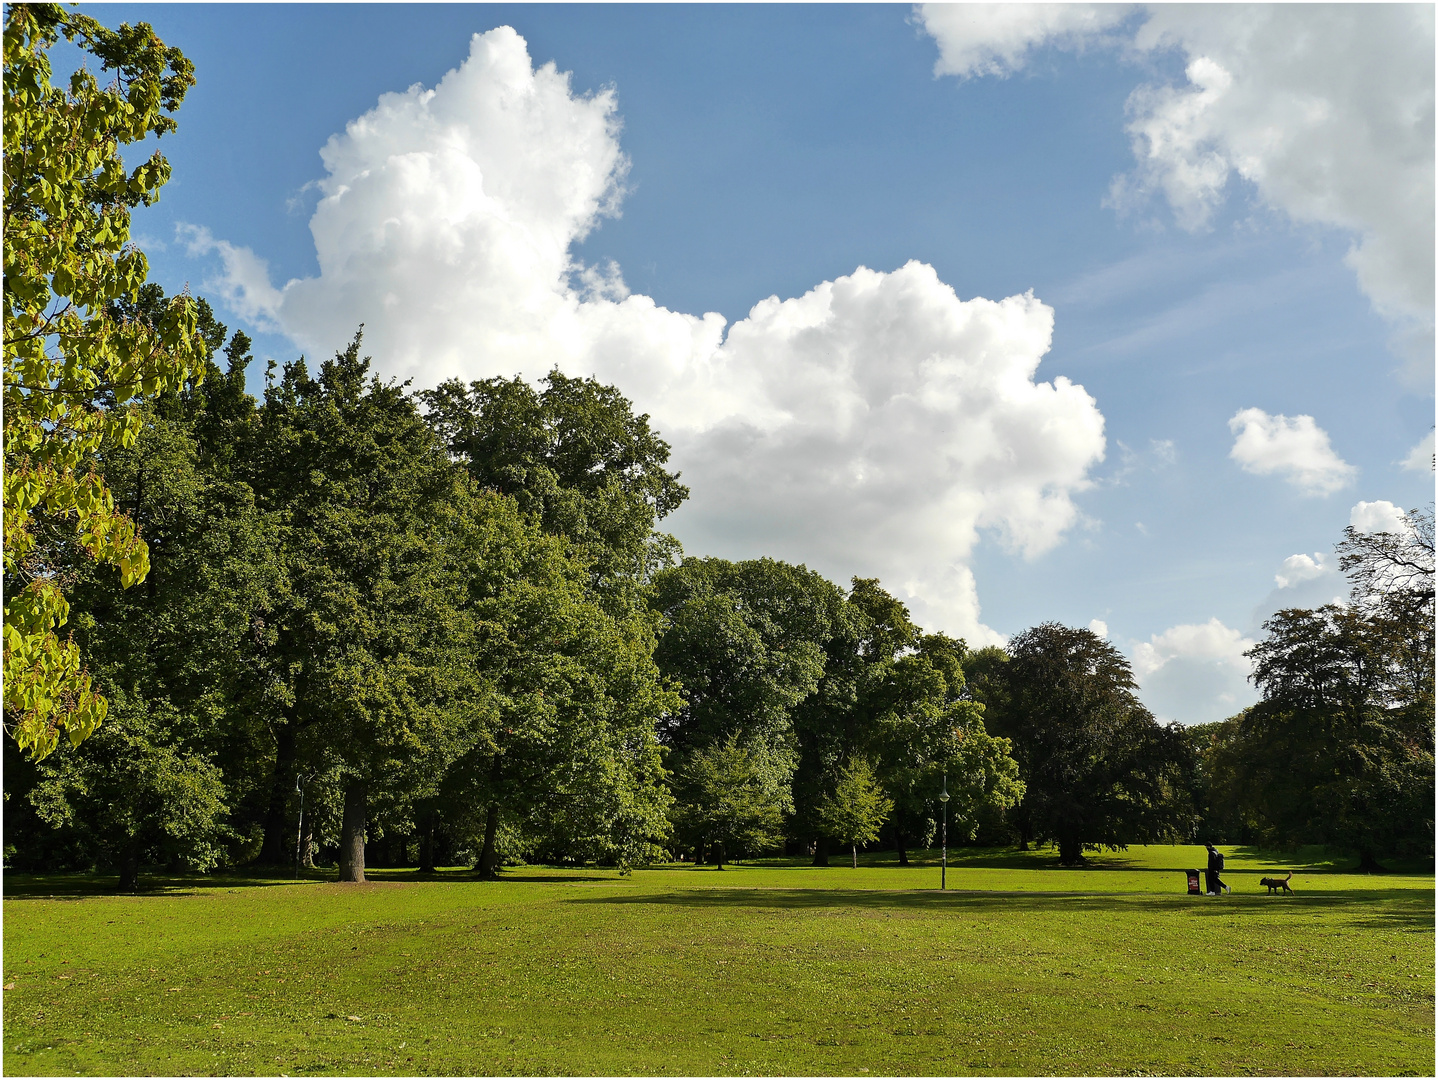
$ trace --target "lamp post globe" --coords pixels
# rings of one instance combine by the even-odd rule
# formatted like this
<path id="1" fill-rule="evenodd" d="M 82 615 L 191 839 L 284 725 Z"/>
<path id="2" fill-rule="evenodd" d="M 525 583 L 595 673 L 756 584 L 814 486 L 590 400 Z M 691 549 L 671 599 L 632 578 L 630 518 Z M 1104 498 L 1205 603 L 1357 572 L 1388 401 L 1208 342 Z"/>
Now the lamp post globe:
<path id="1" fill-rule="evenodd" d="M 941 874 L 941 890 L 946 890 L 947 848 L 947 803 L 950 797 L 947 791 L 946 772 L 944 772 L 941 792 L 938 797 L 942 807 Z"/>

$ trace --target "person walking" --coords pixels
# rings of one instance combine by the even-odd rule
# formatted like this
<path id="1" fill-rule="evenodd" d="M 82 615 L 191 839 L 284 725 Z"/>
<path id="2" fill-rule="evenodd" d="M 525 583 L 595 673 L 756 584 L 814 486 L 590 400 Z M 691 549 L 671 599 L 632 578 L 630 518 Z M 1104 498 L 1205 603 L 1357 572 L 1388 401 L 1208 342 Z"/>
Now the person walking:
<path id="1" fill-rule="evenodd" d="M 1220 875 L 1224 867 L 1224 855 L 1216 849 L 1212 843 L 1207 843 L 1208 863 L 1206 873 L 1206 894 L 1211 895 L 1218 895 L 1222 892 L 1231 892 L 1231 888 L 1222 882 Z"/>

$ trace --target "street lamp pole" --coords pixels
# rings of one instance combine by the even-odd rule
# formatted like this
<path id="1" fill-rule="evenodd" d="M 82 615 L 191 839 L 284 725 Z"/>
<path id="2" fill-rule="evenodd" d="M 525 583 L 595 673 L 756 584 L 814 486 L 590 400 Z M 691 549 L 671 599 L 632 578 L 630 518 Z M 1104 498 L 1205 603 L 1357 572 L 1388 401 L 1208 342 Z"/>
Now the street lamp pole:
<path id="1" fill-rule="evenodd" d="M 946 771 L 943 775 L 942 789 L 939 798 L 942 808 L 942 835 L 941 890 L 946 889 L 947 849 L 947 803 L 950 797 L 947 791 Z"/>
<path id="2" fill-rule="evenodd" d="M 299 816 L 297 824 L 297 836 L 295 848 L 295 876 L 299 877 L 301 872 L 302 856 L 301 850 L 303 837 L 305 792 L 303 786 L 303 777 L 297 774 L 296 779 L 296 791 L 300 794 Z"/>

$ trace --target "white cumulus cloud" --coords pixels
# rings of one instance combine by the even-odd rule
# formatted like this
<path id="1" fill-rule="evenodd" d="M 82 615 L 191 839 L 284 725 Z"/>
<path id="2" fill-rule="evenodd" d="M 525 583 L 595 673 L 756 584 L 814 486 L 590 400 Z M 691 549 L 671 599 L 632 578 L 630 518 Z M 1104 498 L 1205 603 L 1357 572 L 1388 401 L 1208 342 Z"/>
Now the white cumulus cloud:
<path id="1" fill-rule="evenodd" d="M 1099 619 L 1092 619 L 1088 628 L 1096 635 L 1101 638 L 1108 638 L 1109 630 L 1106 622 Z"/>
<path id="2" fill-rule="evenodd" d="M 1353 238 L 1347 260 L 1374 306 L 1396 329 L 1394 348 L 1407 359 L 1407 375 L 1431 388 L 1434 308 L 1434 12 L 1432 5 L 1228 5 L 1149 5 L 1146 17 L 1124 47 L 1134 56 L 1176 49 L 1186 61 L 1184 81 L 1176 84 L 1146 83 L 1135 88 L 1127 105 L 1136 169 L 1115 181 L 1109 200 L 1121 209 L 1137 206 L 1153 193 L 1162 193 L 1182 228 L 1203 229 L 1225 197 L 1231 176 L 1248 183 L 1261 202 L 1300 223 L 1342 229 Z M 1021 65 L 1026 52 L 1043 44 L 1069 48 L 1110 40 L 1123 9 L 1108 9 L 1107 22 L 1086 23 L 1083 4 L 1057 14 L 1044 14 L 1041 6 L 1015 5 L 1005 14 L 963 16 L 961 9 L 921 8 L 919 18 L 940 46 L 939 71 L 963 75 L 1006 73 Z"/>
<path id="3" fill-rule="evenodd" d="M 935 66 L 935 75 L 954 75 L 964 78 L 980 75 L 1006 76 L 1023 68 L 1032 49 L 1056 42 L 1076 49 L 1122 22 L 1131 9 L 1128 5 L 1043 3 L 1025 4 L 983 3 L 935 3 L 917 5 L 916 19 L 940 46 L 940 56 Z"/>
<path id="4" fill-rule="evenodd" d="M 1426 471 L 1430 472 L 1434 471 L 1435 449 L 1435 433 L 1431 430 L 1409 453 L 1404 459 L 1401 464 L 1404 469 L 1412 471 Z"/>
<path id="5" fill-rule="evenodd" d="M 1358 532 L 1367 534 L 1384 532 L 1405 535 L 1410 531 L 1404 512 L 1400 507 L 1386 500 L 1359 501 L 1352 509 L 1350 515 L 1350 525 Z"/>
<path id="6" fill-rule="evenodd" d="M 553 63 L 535 67 L 519 34 L 502 28 L 474 36 L 468 59 L 434 86 L 389 94 L 324 146 L 320 201 L 311 221 L 320 274 L 265 291 L 246 275 L 261 262 L 227 257 L 242 250 L 207 237 L 200 246 L 222 254 L 231 305 L 268 314 L 298 345 L 319 356 L 343 345 L 361 322 L 378 371 L 429 386 L 447 377 L 541 376 L 553 367 L 618 385 L 667 437 L 693 496 L 671 524 L 694 553 L 799 560 L 832 577 L 878 576 L 908 600 L 921 622 L 986 644 L 999 638 L 982 624 L 969 556 L 984 529 L 1027 557 L 1049 550 L 1079 517 L 1073 500 L 1104 453 L 1103 417 L 1088 393 L 1061 376 L 1038 382 L 1037 367 L 1051 344 L 1054 312 L 1029 293 L 1000 300 L 961 299 L 928 265 L 912 262 L 888 273 L 862 267 L 796 297 L 763 299 L 731 327 L 722 315 L 673 312 L 626 288 L 619 266 L 580 266 L 571 247 L 621 206 L 626 165 L 614 92 L 580 95 Z"/>
<path id="7" fill-rule="evenodd" d="M 1306 495 L 1327 495 L 1348 485 L 1357 474 L 1357 469 L 1343 461 L 1332 449 L 1328 435 L 1311 416 L 1301 415 L 1292 418 L 1282 415 L 1271 415 L 1257 408 L 1239 410 L 1229 421 L 1229 428 L 1236 438 L 1229 455 L 1246 471 L 1259 475 L 1279 474 Z"/>
<path id="8" fill-rule="evenodd" d="M 1262 626 L 1277 613 L 1286 609 L 1312 609 L 1328 604 L 1347 604 L 1348 584 L 1339 571 L 1337 562 L 1330 553 L 1316 552 L 1311 555 L 1300 553 L 1285 558 L 1274 576 L 1275 586 L 1252 610 L 1247 623 L 1252 626 Z"/>
<path id="9" fill-rule="evenodd" d="M 1305 582 L 1316 579 L 1331 573 L 1332 569 L 1328 562 L 1328 557 L 1325 553 L 1319 552 L 1311 556 L 1304 554 L 1295 554 L 1285 559 L 1280 570 L 1275 576 L 1275 582 L 1280 589 L 1287 589 Z"/>
<path id="10" fill-rule="evenodd" d="M 1231 716 L 1257 699 L 1247 680 L 1253 666 L 1244 653 L 1257 643 L 1213 617 L 1205 623 L 1176 625 L 1135 646 L 1131 658 L 1143 701 L 1160 719 L 1202 724 Z"/>

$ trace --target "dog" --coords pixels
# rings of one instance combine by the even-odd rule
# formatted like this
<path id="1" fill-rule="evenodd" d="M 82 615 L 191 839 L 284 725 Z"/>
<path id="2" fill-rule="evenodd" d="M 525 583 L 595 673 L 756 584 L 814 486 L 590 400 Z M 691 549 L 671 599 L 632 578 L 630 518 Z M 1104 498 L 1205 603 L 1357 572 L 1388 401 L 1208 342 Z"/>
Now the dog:
<path id="1" fill-rule="evenodd" d="M 1288 882 L 1294 874 L 1290 871 L 1286 878 L 1264 877 L 1260 879 L 1260 886 L 1266 886 L 1270 895 L 1275 894 L 1280 888 L 1285 893 L 1291 894 L 1294 891 L 1289 887 Z"/>

